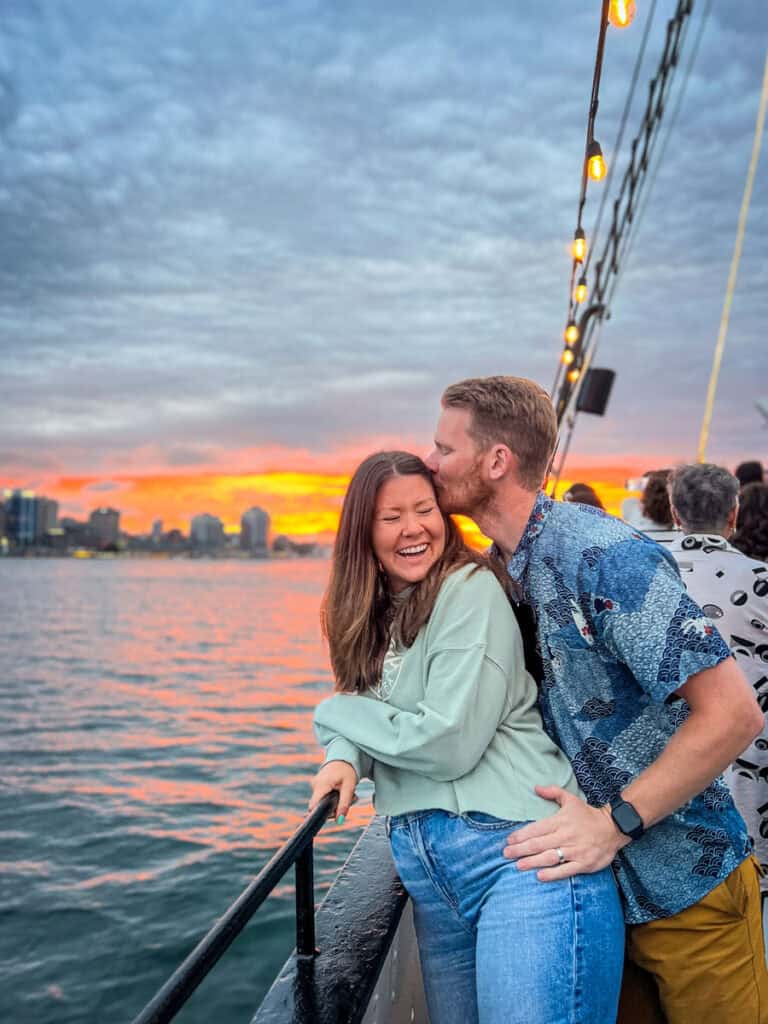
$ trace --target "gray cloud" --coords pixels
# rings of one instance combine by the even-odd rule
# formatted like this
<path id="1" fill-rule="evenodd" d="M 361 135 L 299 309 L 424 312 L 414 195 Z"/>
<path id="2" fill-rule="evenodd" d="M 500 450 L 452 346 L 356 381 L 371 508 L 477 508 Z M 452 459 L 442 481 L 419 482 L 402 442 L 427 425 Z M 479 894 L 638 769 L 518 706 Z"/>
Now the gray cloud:
<path id="1" fill-rule="evenodd" d="M 0 58 L 0 335 L 5 372 L 0 405 L 0 438 L 15 461 L 39 467 L 52 451 L 78 471 L 102 468 L 140 446 L 156 445 L 171 466 L 199 465 L 230 447 L 285 444 L 325 450 L 368 434 L 429 436 L 441 387 L 463 375 L 510 371 L 551 383 L 559 354 L 569 275 L 567 240 L 573 231 L 598 13 L 571 5 L 545 20 L 535 5 L 491 3 L 430 5 L 321 3 L 156 5 L 71 0 L 52 6 L 11 3 Z M 580 422 L 574 452 L 626 455 L 652 448 L 690 457 L 695 445 L 754 128 L 763 46 L 752 9 L 749 21 L 730 6 L 713 11 L 685 100 L 619 289 L 597 360 L 619 370 L 610 415 L 601 423 Z M 766 309 L 768 175 L 756 184 L 713 432 L 721 458 L 756 452 L 764 437 L 755 411 Z M 609 34 L 598 121 L 599 136 L 609 157 L 643 24 L 641 13 L 631 31 Z M 644 78 L 657 60 L 664 27 L 659 14 Z M 635 130 L 646 91 L 642 87 L 629 125 Z M 587 227 L 595 219 L 596 191 L 585 210 Z"/>

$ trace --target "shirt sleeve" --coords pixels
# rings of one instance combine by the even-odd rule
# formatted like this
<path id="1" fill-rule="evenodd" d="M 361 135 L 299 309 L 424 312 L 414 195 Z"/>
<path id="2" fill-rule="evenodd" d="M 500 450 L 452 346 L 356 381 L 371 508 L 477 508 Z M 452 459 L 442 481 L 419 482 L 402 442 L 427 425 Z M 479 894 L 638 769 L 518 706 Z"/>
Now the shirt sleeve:
<path id="1" fill-rule="evenodd" d="M 329 730 L 322 730 L 323 739 L 320 739 L 320 731 L 316 728 L 318 738 L 325 750 L 324 765 L 333 760 L 340 760 L 349 763 L 356 773 L 359 780 L 372 777 L 372 758 L 344 737 L 340 735 L 335 735 Z"/>
<path id="2" fill-rule="evenodd" d="M 488 631 L 492 628 L 489 601 L 503 601 L 506 609 L 507 643 L 515 670 L 525 672 L 519 633 L 514 615 L 495 579 L 471 586 L 472 578 L 463 582 L 455 582 L 445 600 L 438 602 L 429 625 L 424 694 L 415 711 L 401 710 L 385 702 L 361 695 L 338 694 L 320 703 L 315 714 L 315 728 L 320 742 L 331 733 L 340 734 L 375 760 L 441 781 L 453 781 L 473 769 L 485 752 L 509 706 L 509 670 L 487 655 Z M 460 642 L 469 635 L 475 638 L 471 644 Z"/>
<path id="3" fill-rule="evenodd" d="M 687 594 L 672 556 L 659 545 L 645 540 L 630 539 L 610 549 L 601 559 L 595 592 L 589 596 L 596 639 L 604 644 L 612 655 L 628 667 L 643 690 L 655 701 L 663 702 L 670 698 L 690 677 L 723 661 L 730 656 L 730 651 L 717 630 L 695 602 Z"/>

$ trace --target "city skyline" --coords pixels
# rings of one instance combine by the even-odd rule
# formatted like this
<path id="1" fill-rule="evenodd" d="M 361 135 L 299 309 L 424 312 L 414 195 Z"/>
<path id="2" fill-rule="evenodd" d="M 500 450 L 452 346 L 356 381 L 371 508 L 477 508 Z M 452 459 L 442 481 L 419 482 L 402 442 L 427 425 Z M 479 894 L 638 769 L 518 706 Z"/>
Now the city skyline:
<path id="1" fill-rule="evenodd" d="M 350 477 L 342 474 L 278 473 L 244 476 L 232 475 L 213 479 L 172 477 L 128 480 L 107 490 L 86 478 L 63 479 L 61 487 L 42 497 L 54 497 L 60 506 L 59 518 L 81 519 L 106 502 L 119 504 L 122 527 L 128 533 L 138 536 L 149 535 L 159 519 L 165 532 L 175 530 L 188 531 L 195 515 L 214 514 L 222 520 L 225 533 L 231 534 L 239 532 L 242 514 L 248 505 L 262 508 L 270 516 L 271 534 L 328 543 L 335 535 L 342 502 Z M 577 479 L 596 486 L 608 511 L 618 515 L 627 492 L 626 485 L 654 466 L 630 460 L 618 466 L 572 465 L 557 487 L 558 497 Z M 469 540 L 480 541 L 482 536 L 468 520 L 462 527 Z M 169 507 L 184 510 L 167 515 Z M 127 506 L 118 500 L 121 495 L 129 502 Z"/>
<path id="2" fill-rule="evenodd" d="M 119 503 L 131 530 L 148 530 L 154 518 L 181 525 L 187 505 L 221 516 L 230 526 L 239 497 L 274 508 L 275 529 L 292 536 L 327 537 L 334 529 L 346 480 L 365 454 L 384 447 L 428 453 L 444 385 L 466 376 L 517 372 L 551 387 L 560 354 L 600 3 L 549 8 L 487 0 L 479 5 L 346 5 L 337 0 L 287 0 L 280 5 L 198 3 L 181 9 L 80 0 L 44 7 L 12 1 L 6 8 L 0 59 L 0 209 L 6 258 L 0 271 L 0 340 L 5 382 L 0 414 L 0 485 L 47 492 L 75 517 L 102 500 Z M 651 191 L 602 336 L 596 363 L 618 371 L 606 417 L 580 417 L 566 473 L 602 487 L 615 510 L 621 482 L 648 469 L 694 459 L 757 113 L 768 8 L 695 4 L 667 112 L 683 99 Z M 768 180 L 763 153 L 755 182 L 707 457 L 728 466 L 765 455 L 765 422 L 753 404 L 766 397 L 764 324 L 768 321 Z M 626 144 L 637 128 L 674 0 L 658 2 L 622 152 L 611 151 L 651 4 L 639 2 L 632 27 L 608 32 L 596 130 L 609 164 L 623 174 Z M 584 220 L 589 239 L 604 185 L 590 185 Z M 688 63 L 701 29 L 701 46 L 689 77 Z"/>

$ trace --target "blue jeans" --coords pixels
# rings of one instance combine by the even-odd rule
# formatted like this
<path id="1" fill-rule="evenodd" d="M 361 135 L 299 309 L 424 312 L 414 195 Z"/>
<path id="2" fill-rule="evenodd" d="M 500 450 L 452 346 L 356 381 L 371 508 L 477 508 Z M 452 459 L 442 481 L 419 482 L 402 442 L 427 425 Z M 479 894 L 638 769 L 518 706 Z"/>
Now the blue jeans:
<path id="1" fill-rule="evenodd" d="M 610 869 L 555 882 L 539 882 L 534 871 L 523 872 L 502 855 L 506 834 L 526 823 L 505 821 L 477 812 L 461 816 L 434 810 L 396 816 L 389 819 L 390 840 L 396 867 L 412 900 L 427 1003 L 432 1024 L 611 1024 L 616 1018 L 624 955 L 624 922 L 617 889 Z"/>

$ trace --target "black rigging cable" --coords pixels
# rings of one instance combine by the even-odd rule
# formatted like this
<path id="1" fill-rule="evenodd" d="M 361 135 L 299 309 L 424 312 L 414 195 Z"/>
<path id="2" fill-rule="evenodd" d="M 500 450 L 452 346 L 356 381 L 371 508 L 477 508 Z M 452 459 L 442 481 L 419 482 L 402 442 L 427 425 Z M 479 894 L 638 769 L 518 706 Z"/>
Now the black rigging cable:
<path id="1" fill-rule="evenodd" d="M 634 93 L 643 61 L 646 47 L 655 13 L 657 0 L 652 0 L 634 67 L 629 90 L 625 102 L 615 143 L 612 152 L 611 162 L 602 193 L 595 225 L 591 234 L 592 242 L 582 269 L 582 277 L 587 274 L 594 246 L 596 243 L 604 209 L 620 150 L 627 121 L 634 97 Z M 569 291 L 567 321 L 573 318 L 576 304 L 573 297 L 576 268 L 575 262 L 572 269 Z M 590 106 L 590 117 L 587 133 L 588 142 L 594 128 L 593 105 L 596 113 L 596 103 L 595 80 L 599 83 L 599 75 L 593 79 L 593 91 Z M 582 212 L 586 201 L 586 175 L 583 170 L 581 192 L 579 202 L 578 226 L 581 225 Z M 551 393 L 556 393 L 563 365 L 559 362 Z M 598 58 L 600 54 L 600 42 L 598 48 Z"/>
<path id="2" fill-rule="evenodd" d="M 634 67 L 629 90 L 625 102 L 615 143 L 612 151 L 613 155 L 602 193 L 595 223 L 591 236 L 593 241 L 584 264 L 584 275 L 588 272 L 594 248 L 597 242 L 603 214 L 618 158 L 640 71 L 655 12 L 657 0 L 652 0 Z"/>
<path id="3" fill-rule="evenodd" d="M 656 139 L 664 112 L 664 106 L 678 61 L 682 40 L 682 29 L 692 9 L 693 0 L 679 0 L 675 15 L 668 21 L 664 49 L 656 75 L 650 80 L 648 98 L 640 129 L 630 146 L 629 162 L 613 204 L 613 216 L 602 253 L 593 270 L 594 283 L 592 304 L 581 317 L 589 322 L 589 314 L 606 315 L 605 305 L 609 283 L 619 270 L 619 257 L 628 231 L 635 214 L 636 204 L 648 171 L 652 144 Z M 573 382 L 566 376 L 561 382 L 556 406 L 560 421 L 574 393 Z M 586 337 L 578 337 L 570 350 L 572 363 L 579 369 L 586 353 Z"/>
<path id="4" fill-rule="evenodd" d="M 619 271 L 614 280 L 608 302 L 609 308 L 619 282 L 626 268 L 633 244 L 637 236 L 639 226 L 642 221 L 660 169 L 665 157 L 668 144 L 682 107 L 688 84 L 712 7 L 712 0 L 707 0 L 692 46 L 690 55 L 676 99 L 667 129 L 652 170 L 637 213 L 630 228 L 622 256 Z"/>
<path id="5" fill-rule="evenodd" d="M 615 279 L 618 275 L 626 252 L 633 220 L 637 217 L 636 208 L 642 194 L 663 116 L 667 98 L 678 62 L 694 0 L 679 0 L 675 14 L 667 23 L 665 44 L 656 75 L 650 80 L 648 98 L 640 129 L 631 144 L 629 162 L 613 205 L 612 221 L 602 253 L 594 268 L 593 302 L 582 315 L 576 339 L 567 350 L 574 371 L 562 375 L 562 364 L 556 377 L 560 382 L 555 406 L 559 424 L 564 419 L 583 382 L 582 369 L 591 362 L 594 347 L 591 343 L 597 325 L 609 316 L 608 304 L 615 291 Z M 569 430 L 563 449 L 567 453 L 575 421 L 575 412 L 569 419 Z M 553 483 L 553 493 L 563 467 L 563 455 Z"/>

